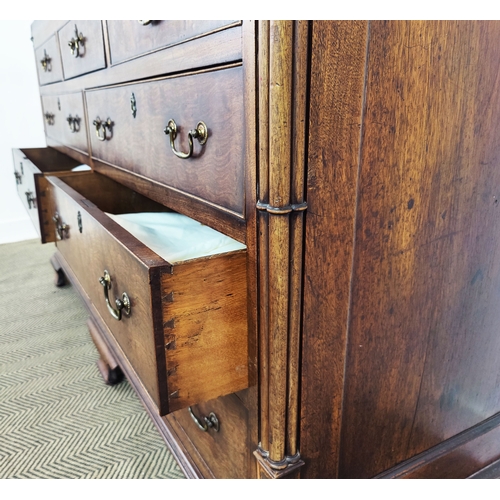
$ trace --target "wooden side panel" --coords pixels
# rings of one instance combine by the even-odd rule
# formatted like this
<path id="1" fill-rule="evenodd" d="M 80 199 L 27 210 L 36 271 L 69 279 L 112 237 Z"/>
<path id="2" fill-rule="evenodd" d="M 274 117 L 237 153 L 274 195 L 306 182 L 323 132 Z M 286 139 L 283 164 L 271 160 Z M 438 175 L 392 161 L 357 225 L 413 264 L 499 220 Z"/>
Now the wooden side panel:
<path id="1" fill-rule="evenodd" d="M 377 476 L 375 478 L 431 479 L 498 478 L 500 467 L 500 413 L 483 422 L 447 440 Z"/>
<path id="2" fill-rule="evenodd" d="M 171 411 L 237 391 L 248 387 L 248 333 L 246 299 L 246 251 L 180 263 L 174 266 L 172 274 L 164 273 L 162 279 L 163 309 L 169 400 L 169 407 Z"/>
<path id="3" fill-rule="evenodd" d="M 499 215 L 500 182 L 498 129 L 500 124 L 500 102 L 498 46 L 500 42 L 500 24 L 493 22 L 372 22 L 370 32 L 366 107 L 363 131 L 352 301 L 343 422 L 341 477 L 370 477 L 489 417 L 500 409 L 499 370 L 500 338 L 498 334 L 500 275 Z"/>
<path id="4" fill-rule="evenodd" d="M 367 22 L 313 22 L 312 45 L 309 158 L 307 178 L 307 208 L 306 217 L 302 375 L 300 435 L 300 450 L 305 462 L 303 477 L 336 477 L 337 472 L 345 351 L 352 255 L 355 208 L 367 30 Z"/>

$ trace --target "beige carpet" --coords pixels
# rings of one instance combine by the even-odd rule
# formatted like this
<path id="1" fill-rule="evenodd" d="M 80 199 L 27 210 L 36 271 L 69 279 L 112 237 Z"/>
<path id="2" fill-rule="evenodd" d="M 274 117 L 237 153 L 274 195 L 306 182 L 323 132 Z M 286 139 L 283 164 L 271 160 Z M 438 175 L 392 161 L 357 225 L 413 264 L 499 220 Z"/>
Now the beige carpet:
<path id="1" fill-rule="evenodd" d="M 96 365 L 98 355 L 86 328 L 87 313 L 77 294 L 70 285 L 57 289 L 53 283 L 54 272 L 48 260 L 54 251 L 53 244 L 41 245 L 37 239 L 23 242 L 0 245 L 0 478 L 184 478 L 183 474 L 127 381 L 113 387 L 105 386 Z"/>

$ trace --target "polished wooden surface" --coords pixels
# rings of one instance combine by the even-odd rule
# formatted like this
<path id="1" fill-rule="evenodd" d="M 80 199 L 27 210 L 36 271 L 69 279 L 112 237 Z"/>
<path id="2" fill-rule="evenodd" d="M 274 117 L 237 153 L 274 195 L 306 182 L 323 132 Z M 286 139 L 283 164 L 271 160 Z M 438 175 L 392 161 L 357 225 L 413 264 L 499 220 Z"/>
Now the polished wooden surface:
<path id="1" fill-rule="evenodd" d="M 57 95 L 63 92 L 72 92 L 84 89 L 142 80 L 147 78 L 189 71 L 195 69 L 210 67 L 242 61 L 242 29 L 240 25 L 231 28 L 222 30 L 205 37 L 196 38 L 191 41 L 170 47 L 170 48 L 141 56 L 126 63 L 112 66 L 100 71 L 87 74 L 80 77 L 40 88 L 41 95 Z"/>
<path id="2" fill-rule="evenodd" d="M 493 471 L 498 457 L 498 341 L 495 301 L 500 284 L 500 259 L 496 236 L 500 173 L 497 167 L 500 100 L 498 84 L 500 24 L 493 21 L 309 21 L 252 21 L 165 46 L 154 34 L 155 26 L 132 26 L 151 34 L 119 60 L 111 24 L 104 24 L 105 55 L 119 64 L 66 81 L 40 87 L 42 95 L 56 97 L 85 89 L 92 123 L 95 114 L 115 121 L 112 139 L 100 143 L 88 128 L 94 158 L 86 159 L 92 167 L 130 189 L 247 243 L 247 255 L 235 274 L 247 280 L 247 315 L 247 337 L 231 354 L 246 353 L 251 387 L 233 396 L 236 407 L 227 411 L 224 397 L 214 402 L 230 419 L 224 439 L 200 432 L 186 411 L 160 418 L 135 366 L 136 362 L 110 332 L 104 334 L 163 435 L 192 477 L 301 477 L 305 478 L 426 477 L 470 477 L 478 470 Z M 171 352 L 163 348 L 171 340 L 168 293 L 151 295 L 152 357 L 146 359 L 172 380 L 181 373 Z M 194 117 L 190 109 L 209 109 L 214 121 L 225 127 L 223 135 L 213 128 L 207 144 L 189 161 L 172 158 L 168 138 L 162 133 L 168 119 L 173 117 L 184 130 L 176 140 L 179 149 L 186 150 L 186 131 L 206 117 Z M 59 135 L 47 141 L 83 162 L 81 150 Z M 154 264 L 149 278 L 155 287 L 167 276 Z M 88 305 L 97 323 L 102 320 L 97 295 Z M 135 120 L 130 114 L 130 93 L 134 91 L 138 112 Z M 150 250 L 133 247 L 138 260 L 144 262 Z M 187 297 L 192 289 L 188 272 L 181 285 Z M 205 416 L 213 405 L 209 401 L 193 411 Z M 168 400 L 166 383 L 157 385 L 163 402 Z M 95 219 L 109 232 L 108 222 L 89 208 Z M 176 382 L 172 402 L 187 386 Z M 211 105 L 204 97 L 205 87 L 217 97 Z M 166 146 L 158 165 L 155 147 Z M 86 182 L 70 179 L 78 193 Z M 186 343 L 197 337 L 186 327 Z M 225 321 L 243 318 L 233 310 Z M 153 127 L 163 138 L 152 139 Z M 169 110 L 185 114 L 178 120 Z"/>
<path id="3" fill-rule="evenodd" d="M 69 21 L 58 33 L 63 68 L 64 78 L 69 79 L 87 73 L 101 69 L 106 66 L 105 62 L 102 23 L 100 20 L 79 20 L 75 21 Z M 72 54 L 68 44 L 72 39 L 76 39 L 75 26 L 83 38 L 83 46 L 80 45 L 78 57 Z"/>
<path id="4" fill-rule="evenodd" d="M 248 387 L 248 374 L 246 294 L 246 252 L 242 251 L 196 259 L 173 265 L 166 262 L 100 211 L 108 210 L 114 213 L 144 211 L 153 202 L 98 174 L 59 178 L 49 177 L 54 201 L 54 210 L 69 229 L 56 244 L 107 326 L 145 385 L 162 414 Z M 108 311 L 99 279 L 105 269 L 111 274 L 112 285 L 110 301 L 126 292 L 131 300 L 131 314 L 118 321 Z M 81 221 L 81 232 L 77 220 L 79 213 Z"/>
<path id="5" fill-rule="evenodd" d="M 241 94 L 243 87 L 241 66 L 228 69 L 94 91 L 87 91 L 86 96 L 92 152 L 93 157 L 209 202 L 241 216 L 244 210 L 244 177 L 243 164 L 244 128 Z M 174 145 L 177 151 L 188 152 L 188 132 L 196 127 L 200 120 L 208 126 L 208 138 L 206 144 L 202 146 L 195 138 L 192 158 L 180 159 L 172 151 L 169 137 L 163 132 L 170 119 L 175 119 L 178 130 Z M 102 120 L 110 118 L 113 123 L 111 136 L 104 141 L 98 139 L 92 122 L 98 117 Z M 135 118 L 131 111 L 131 95 L 135 96 L 137 110 Z"/>
<path id="6" fill-rule="evenodd" d="M 248 452 L 249 445 L 248 436 L 248 411 L 236 395 L 229 395 L 191 407 L 194 414 L 199 420 L 209 416 L 211 412 L 215 413 L 220 425 L 219 432 L 209 428 L 206 433 L 200 430 L 186 409 L 175 412 L 168 419 L 175 419 L 181 426 L 185 434 L 184 441 L 189 440 L 196 445 L 196 449 L 200 456 L 210 464 L 210 468 L 215 477 L 222 478 L 248 478 L 251 458 Z"/>
<path id="7" fill-rule="evenodd" d="M 48 177 L 53 189 L 54 207 L 63 222 L 69 225 L 69 230 L 62 239 L 57 240 L 56 245 L 71 268 L 118 344 L 129 359 L 151 397 L 155 402 L 160 412 L 166 408 L 165 396 L 166 374 L 157 369 L 157 357 L 159 353 L 164 355 L 162 351 L 157 352 L 154 334 L 155 326 L 151 312 L 152 292 L 149 283 L 151 268 L 164 266 L 168 264 L 111 219 L 95 205 L 84 198 L 57 177 Z M 112 317 L 106 305 L 102 286 L 98 281 L 103 275 L 105 269 L 109 272 L 113 285 L 109 293 L 113 307 L 115 298 L 120 298 L 123 292 L 127 293 L 131 302 L 131 314 L 118 321 Z M 80 213 L 82 224 L 82 233 L 78 227 L 78 213 Z"/>
<path id="8" fill-rule="evenodd" d="M 473 427 L 431 448 L 376 476 L 376 478 L 433 479 L 457 479 L 475 477 L 480 478 L 494 476 L 498 477 L 498 465 L 500 454 L 500 414 L 497 414 Z"/>
<path id="9" fill-rule="evenodd" d="M 49 113 L 54 115 L 53 124 L 49 124 L 45 119 L 45 125 L 46 135 L 61 142 L 72 148 L 74 148 L 87 155 L 88 155 L 87 123 L 83 100 L 83 96 L 81 92 L 65 94 L 58 96 L 42 96 L 42 107 L 44 113 Z M 72 130 L 70 127 L 68 118 L 77 120 Z"/>
<path id="10" fill-rule="evenodd" d="M 139 21 L 106 20 L 111 56 L 111 64 L 116 64 L 156 50 L 184 42 L 195 37 L 199 37 L 211 32 L 239 24 L 237 21 L 207 20 L 167 20 L 152 21 L 146 25 L 142 25 Z"/>
<path id="11" fill-rule="evenodd" d="M 164 340 L 168 381 L 169 407 L 171 411 L 237 391 L 248 387 L 248 333 L 246 303 L 246 251 L 240 251 L 178 263 L 174 265 L 170 273 L 164 272 L 161 279 L 161 295 L 163 299 Z"/>
<path id="12" fill-rule="evenodd" d="M 33 21 L 31 28 L 32 40 L 34 49 L 36 49 L 49 38 L 55 34 L 60 28 L 64 26 L 67 22 L 66 20 L 45 20 L 41 21 Z"/>
<path id="13" fill-rule="evenodd" d="M 500 318 L 495 302 L 500 284 L 497 217 L 500 176 L 497 161 L 500 146 L 491 133 L 499 127 L 500 90 L 498 84 L 499 67 L 496 49 L 500 40 L 500 25 L 494 22 L 371 22 L 366 102 L 362 134 L 351 313 L 346 372 L 340 473 L 342 477 L 369 477 L 476 424 L 499 411 L 497 379 L 500 344 L 496 326 Z"/>
<path id="14" fill-rule="evenodd" d="M 336 477 L 339 458 L 345 354 L 350 302 L 350 288 L 354 223 L 356 212 L 356 189 L 362 115 L 364 79 L 368 30 L 365 21 L 345 22 L 314 22 L 312 29 L 311 89 L 309 127 L 307 185 L 308 208 L 306 214 L 303 337 L 301 404 L 301 449 L 305 462 L 305 477 Z"/>
<path id="15" fill-rule="evenodd" d="M 63 78 L 63 73 L 60 52 L 56 36 L 55 34 L 35 50 L 35 58 L 39 81 L 40 85 L 44 85 L 61 81 Z M 46 55 L 49 60 L 47 64 L 47 69 L 45 72 L 41 63 L 41 62 L 45 57 Z"/>

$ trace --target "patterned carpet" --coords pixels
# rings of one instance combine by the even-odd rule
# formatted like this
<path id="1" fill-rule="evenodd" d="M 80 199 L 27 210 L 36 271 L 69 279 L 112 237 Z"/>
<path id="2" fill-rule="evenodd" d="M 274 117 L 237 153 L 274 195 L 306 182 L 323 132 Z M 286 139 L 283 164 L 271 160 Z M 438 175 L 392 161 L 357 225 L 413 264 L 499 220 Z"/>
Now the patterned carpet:
<path id="1" fill-rule="evenodd" d="M 37 239 L 23 242 L 0 245 L 0 479 L 13 478 L 184 478 L 182 473 L 128 382 L 111 387 L 105 385 L 96 366 L 98 355 L 86 328 L 87 313 L 76 292 L 69 286 L 57 289 L 53 283 L 54 272 L 48 260 L 54 251 L 53 244 L 41 245 Z"/>

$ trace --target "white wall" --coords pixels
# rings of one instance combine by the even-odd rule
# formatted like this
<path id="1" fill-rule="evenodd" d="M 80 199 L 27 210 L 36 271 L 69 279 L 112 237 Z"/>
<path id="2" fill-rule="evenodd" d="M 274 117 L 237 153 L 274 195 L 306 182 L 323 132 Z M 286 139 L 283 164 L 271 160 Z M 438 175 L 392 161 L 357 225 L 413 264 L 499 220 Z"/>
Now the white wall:
<path id="1" fill-rule="evenodd" d="M 32 21 L 10 21 L 0 20 L 0 244 L 34 238 L 38 236 L 28 215 L 17 194 L 11 149 L 17 147 L 42 147 L 46 146 L 33 47 L 30 28 Z"/>

